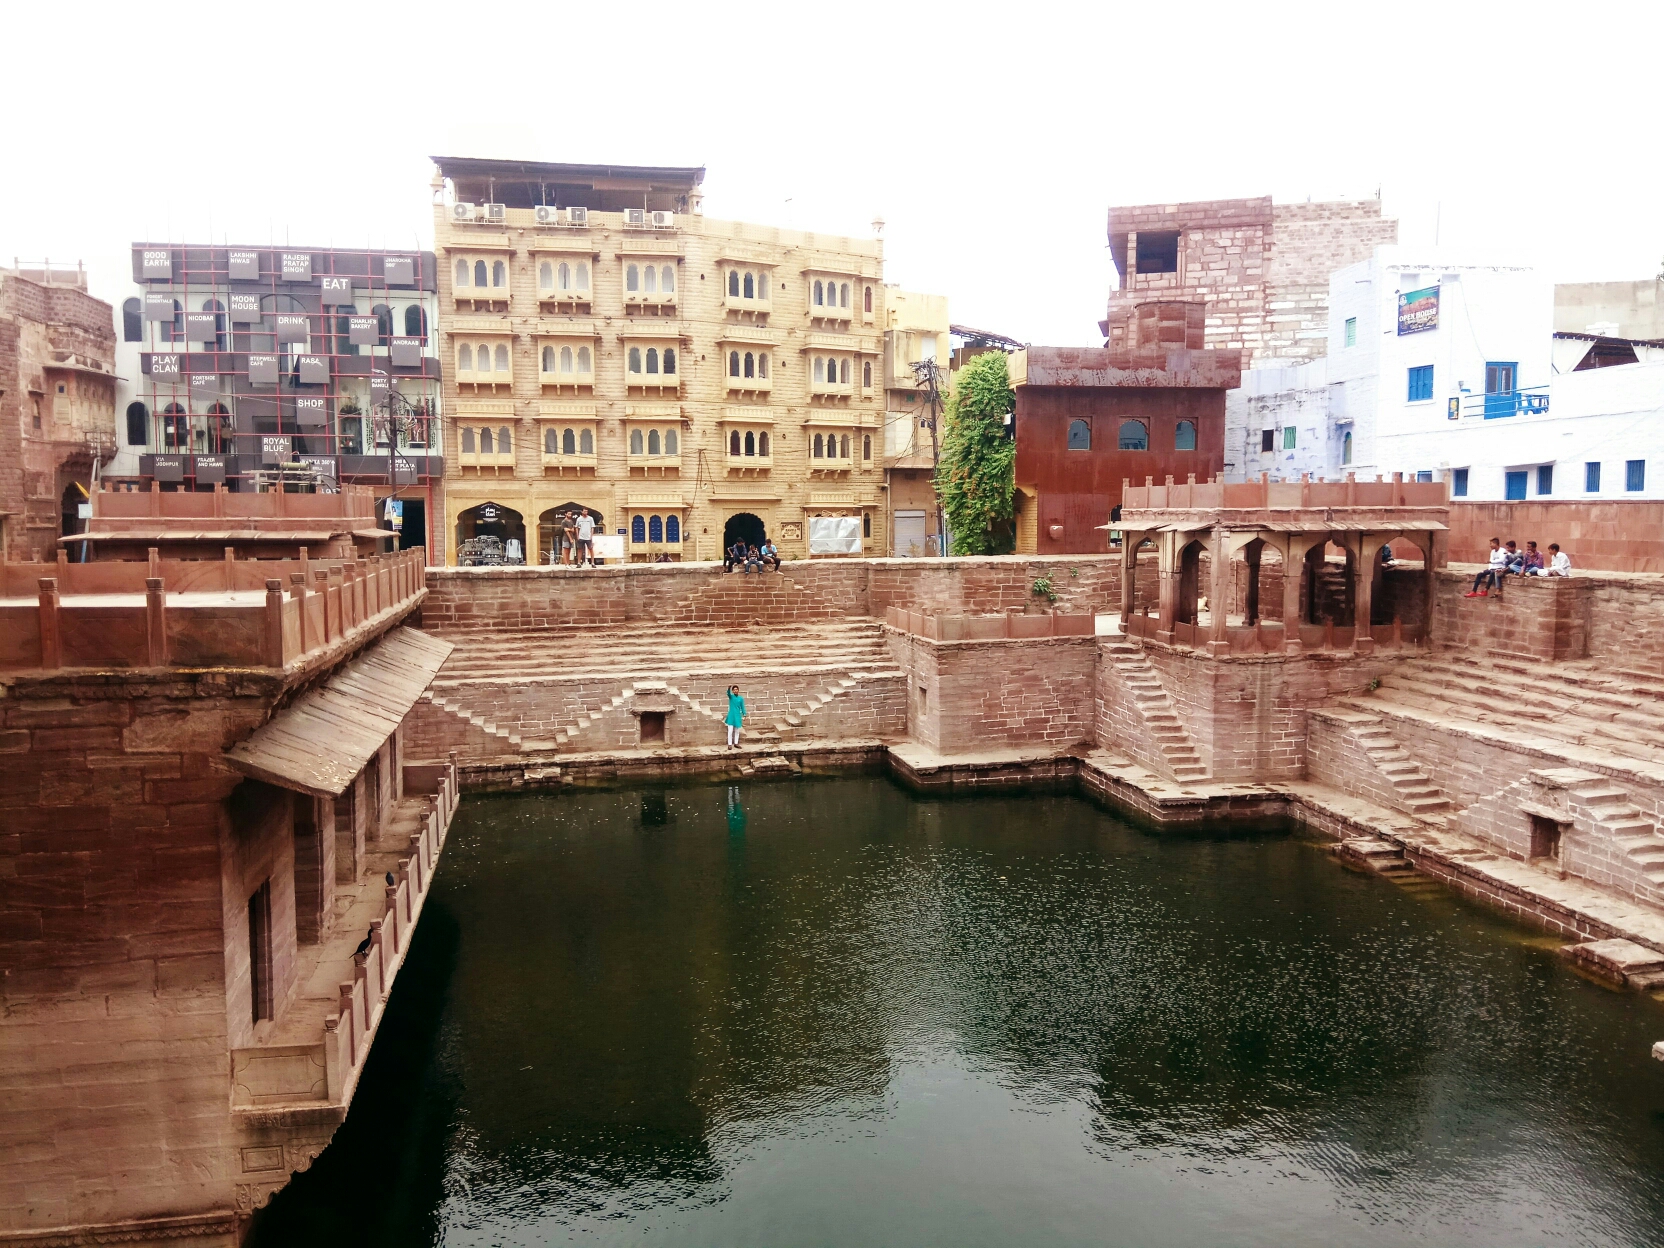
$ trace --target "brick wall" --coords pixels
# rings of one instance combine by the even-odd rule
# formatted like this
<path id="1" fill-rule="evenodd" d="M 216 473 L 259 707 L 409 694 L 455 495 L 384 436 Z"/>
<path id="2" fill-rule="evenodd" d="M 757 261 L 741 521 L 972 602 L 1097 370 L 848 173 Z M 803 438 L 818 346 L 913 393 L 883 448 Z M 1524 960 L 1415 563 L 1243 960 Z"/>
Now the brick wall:
<path id="1" fill-rule="evenodd" d="M 906 676 L 906 730 L 909 737 L 945 755 L 1042 745 L 1060 750 L 1094 739 L 1097 639 L 1090 637 L 1052 637 L 1035 639 L 939 642 L 886 628 L 891 651 Z"/>
<path id="2" fill-rule="evenodd" d="M 723 572 L 718 564 L 627 565 L 592 569 L 429 569 L 422 627 L 443 633 L 482 629 L 517 629 L 642 622 L 739 626 L 789 623 L 856 616 L 881 617 L 889 606 L 935 613 L 993 613 L 1052 607 L 1032 593 L 1033 582 L 1042 576 L 1052 581 L 1058 611 L 1099 613 L 1119 609 L 1119 556 L 842 560 L 788 562 L 782 574 L 748 575 Z"/>
<path id="3" fill-rule="evenodd" d="M 1585 501 L 1451 502 L 1449 559 L 1455 562 L 1485 563 L 1491 538 L 1515 539 L 1522 548 L 1526 539 L 1536 540 L 1546 555 L 1549 542 L 1557 542 L 1572 561 L 1575 571 L 1664 572 L 1664 501 Z"/>

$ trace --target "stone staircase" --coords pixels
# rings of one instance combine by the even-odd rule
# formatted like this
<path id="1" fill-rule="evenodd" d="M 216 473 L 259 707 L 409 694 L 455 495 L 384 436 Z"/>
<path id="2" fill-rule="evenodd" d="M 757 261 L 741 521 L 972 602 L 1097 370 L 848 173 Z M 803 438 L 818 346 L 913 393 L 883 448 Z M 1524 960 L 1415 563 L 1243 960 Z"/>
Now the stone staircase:
<path id="1" fill-rule="evenodd" d="M 1586 782 L 1571 786 L 1568 791 L 1574 807 L 1580 807 L 1594 829 L 1621 850 L 1638 873 L 1656 888 L 1664 888 L 1664 835 L 1660 835 L 1658 826 L 1630 801 L 1627 792 L 1613 785 L 1603 777 L 1591 776 Z"/>
<path id="2" fill-rule="evenodd" d="M 1371 760 L 1394 791 L 1400 809 L 1431 822 L 1443 823 L 1442 815 L 1452 810 L 1452 803 L 1433 781 L 1432 777 L 1400 744 L 1382 724 L 1381 719 L 1372 717 L 1372 722 L 1355 723 L 1349 730 L 1349 734 Z"/>
<path id="3" fill-rule="evenodd" d="M 595 726 L 642 696 L 674 701 L 717 729 L 724 723 L 727 705 L 711 693 L 712 683 L 773 690 L 773 712 L 759 717 L 754 699 L 744 738 L 750 744 L 775 744 L 812 734 L 815 713 L 872 681 L 904 679 L 891 657 L 880 622 L 864 618 L 815 620 L 771 627 L 611 626 L 604 629 L 563 628 L 456 634 L 457 648 L 435 679 L 425 699 L 520 752 L 583 749 Z M 521 702 L 534 701 L 539 687 L 550 687 L 549 706 L 563 686 L 568 707 L 577 699 L 583 708 L 569 720 L 542 718 L 534 737 L 469 706 L 511 693 Z M 778 592 L 799 592 L 789 581 Z"/>
<path id="4" fill-rule="evenodd" d="M 1600 754 L 1647 762 L 1664 775 L 1664 676 L 1592 660 L 1540 664 L 1448 652 L 1404 662 L 1382 675 L 1378 690 L 1339 700 L 1335 704 L 1374 714 L 1389 713 L 1440 725 L 1456 725 L 1477 734 L 1515 743 L 1523 740 L 1549 748 L 1559 745 L 1576 747 L 1588 753 L 1567 756 L 1583 763 Z"/>
<path id="5" fill-rule="evenodd" d="M 1150 663 L 1139 646 L 1125 641 L 1110 643 L 1107 649 L 1110 660 L 1130 694 L 1148 735 L 1171 776 L 1179 782 L 1206 779 L 1207 769 L 1177 713 L 1156 670 Z"/>

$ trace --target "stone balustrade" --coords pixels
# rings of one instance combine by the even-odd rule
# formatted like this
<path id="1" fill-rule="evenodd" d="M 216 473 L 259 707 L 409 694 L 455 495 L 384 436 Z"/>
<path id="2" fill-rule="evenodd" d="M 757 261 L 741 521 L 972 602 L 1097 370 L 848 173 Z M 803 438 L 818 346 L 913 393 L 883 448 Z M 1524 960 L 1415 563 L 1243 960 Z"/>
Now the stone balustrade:
<path id="1" fill-rule="evenodd" d="M 361 627 L 377 627 L 414 606 L 426 594 L 423 550 L 411 550 L 356 559 L 297 560 L 161 560 L 154 553 L 148 562 L 0 564 L 0 670 L 235 666 L 280 668 L 351 639 Z"/>
<path id="2" fill-rule="evenodd" d="M 936 615 L 891 606 L 885 609 L 885 623 L 900 631 L 935 641 L 958 641 L 1093 636 L 1095 629 L 1095 617 L 1090 614 L 1069 614 L 1052 611 L 1034 614 Z"/>

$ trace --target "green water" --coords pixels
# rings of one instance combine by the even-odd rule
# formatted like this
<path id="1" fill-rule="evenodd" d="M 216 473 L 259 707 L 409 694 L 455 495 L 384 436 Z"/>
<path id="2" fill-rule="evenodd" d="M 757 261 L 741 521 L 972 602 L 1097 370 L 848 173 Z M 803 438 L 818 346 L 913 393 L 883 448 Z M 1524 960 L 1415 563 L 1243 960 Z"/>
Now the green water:
<path id="1" fill-rule="evenodd" d="M 1182 836 L 1138 831 L 1084 800 L 1060 796 L 919 800 L 878 777 L 469 800 L 458 814 L 437 883 L 352 1110 L 330 1149 L 257 1220 L 256 1245 L 1161 1245 L 1664 1244 L 1664 1067 L 1647 1056 L 1664 1031 L 1664 1007 L 1589 984 L 1564 968 L 1549 943 L 1439 892 L 1417 893 L 1340 868 L 1321 848 L 1290 835 Z"/>

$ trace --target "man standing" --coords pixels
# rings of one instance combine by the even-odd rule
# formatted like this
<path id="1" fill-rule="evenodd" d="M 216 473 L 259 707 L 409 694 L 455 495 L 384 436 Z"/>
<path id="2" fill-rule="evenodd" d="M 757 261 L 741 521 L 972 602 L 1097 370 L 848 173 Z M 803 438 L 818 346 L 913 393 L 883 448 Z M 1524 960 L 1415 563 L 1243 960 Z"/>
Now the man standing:
<path id="1" fill-rule="evenodd" d="M 576 560 L 580 567 L 586 558 L 590 567 L 595 567 L 593 541 L 595 522 L 588 510 L 583 509 L 576 519 L 576 537 L 577 551 Z"/>
<path id="2" fill-rule="evenodd" d="M 570 566 L 576 562 L 576 543 L 577 539 L 576 516 L 570 509 L 562 514 L 561 520 L 564 542 L 563 561 Z"/>

